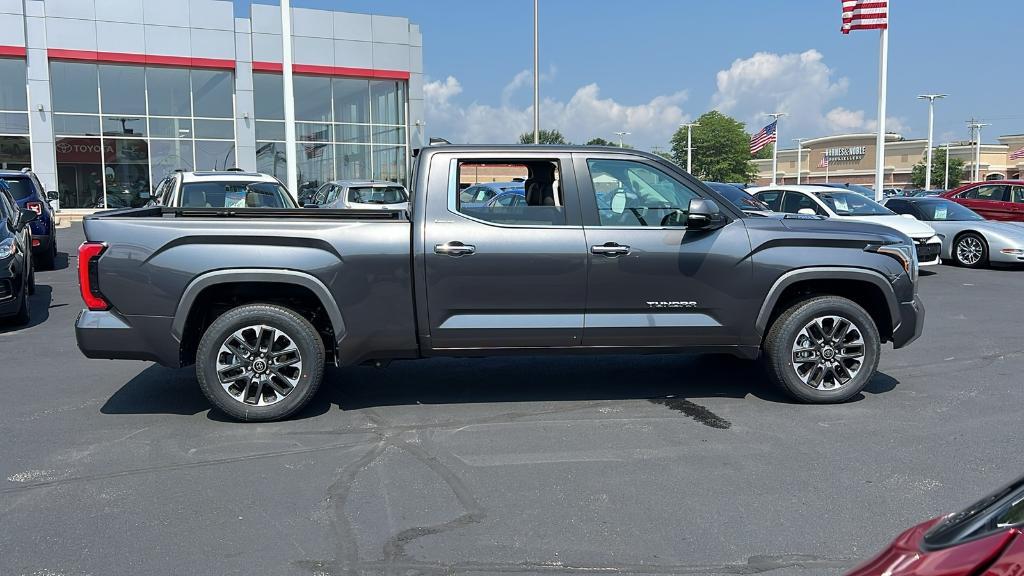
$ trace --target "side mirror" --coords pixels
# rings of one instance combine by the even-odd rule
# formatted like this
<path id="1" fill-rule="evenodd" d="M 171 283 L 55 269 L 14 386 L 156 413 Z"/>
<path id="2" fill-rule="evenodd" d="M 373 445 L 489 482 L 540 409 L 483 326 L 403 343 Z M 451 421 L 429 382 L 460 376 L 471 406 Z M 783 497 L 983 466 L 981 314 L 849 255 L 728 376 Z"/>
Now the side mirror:
<path id="1" fill-rule="evenodd" d="M 54 200 L 58 200 L 59 196 L 57 192 L 55 191 L 48 191 L 46 194 L 46 199 L 51 201 Z"/>
<path id="2" fill-rule="evenodd" d="M 32 222 L 36 220 L 39 216 L 35 211 L 27 209 L 21 209 L 18 220 L 18 227 L 23 228 Z"/>
<path id="3" fill-rule="evenodd" d="M 713 200 L 701 198 L 695 198 L 690 200 L 687 213 L 686 226 L 689 229 L 700 229 L 707 230 L 721 227 L 726 222 L 726 218 L 722 214 L 718 205 Z"/>
<path id="4" fill-rule="evenodd" d="M 816 213 L 813 209 L 809 208 L 803 208 L 798 210 L 798 214 L 805 215 L 816 215 Z"/>

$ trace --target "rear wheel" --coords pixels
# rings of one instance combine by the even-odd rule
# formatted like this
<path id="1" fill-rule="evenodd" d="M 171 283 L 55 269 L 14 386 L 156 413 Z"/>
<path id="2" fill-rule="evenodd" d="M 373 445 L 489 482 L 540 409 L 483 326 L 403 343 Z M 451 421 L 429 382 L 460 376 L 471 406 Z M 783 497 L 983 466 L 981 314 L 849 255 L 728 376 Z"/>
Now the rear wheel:
<path id="1" fill-rule="evenodd" d="M 851 300 L 833 296 L 821 296 L 796 303 L 780 315 L 772 325 L 764 343 L 765 359 L 770 377 L 794 399 L 809 403 L 836 403 L 845 401 L 859 393 L 873 376 L 877 368 L 880 349 L 880 336 L 873 320 L 864 309 Z"/>
<path id="2" fill-rule="evenodd" d="M 305 406 L 315 394 L 322 380 L 324 368 L 324 346 L 318 333 L 309 321 L 287 308 L 266 304 L 252 304 L 235 308 L 218 317 L 204 333 L 197 350 L 196 370 L 201 389 L 210 401 L 222 411 L 236 419 L 248 421 L 272 421 L 288 417 Z"/>
<path id="3" fill-rule="evenodd" d="M 958 265 L 971 268 L 979 268 L 988 264 L 988 247 L 986 241 L 979 235 L 973 232 L 969 232 L 957 237 L 952 248 L 952 256 Z"/>
<path id="4" fill-rule="evenodd" d="M 31 320 L 30 291 L 28 276 L 26 277 L 23 284 L 22 303 L 12 320 L 15 325 L 22 326 L 29 324 Z"/>

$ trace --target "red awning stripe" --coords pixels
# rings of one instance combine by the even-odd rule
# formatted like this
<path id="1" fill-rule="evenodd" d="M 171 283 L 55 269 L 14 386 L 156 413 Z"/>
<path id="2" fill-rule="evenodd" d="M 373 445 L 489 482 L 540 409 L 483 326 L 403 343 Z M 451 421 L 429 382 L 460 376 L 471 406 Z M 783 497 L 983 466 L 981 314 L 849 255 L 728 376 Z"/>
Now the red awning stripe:
<path id="1" fill-rule="evenodd" d="M 299 74 L 344 77 L 350 77 L 407 80 L 409 79 L 410 73 L 406 71 L 381 69 L 373 69 L 303 64 L 293 64 L 293 72 Z M 259 72 L 283 72 L 283 63 L 274 62 L 253 62 L 253 70 Z"/>
<path id="2" fill-rule="evenodd" d="M 0 56 L 4 56 L 25 57 L 27 52 L 25 47 L 19 46 L 0 46 Z"/>
<path id="3" fill-rule="evenodd" d="M 235 60 L 225 59 L 199 58 L 190 57 L 127 53 L 63 49 L 50 48 L 47 52 L 49 59 L 140 64 L 194 68 L 227 69 L 233 70 L 236 66 Z"/>

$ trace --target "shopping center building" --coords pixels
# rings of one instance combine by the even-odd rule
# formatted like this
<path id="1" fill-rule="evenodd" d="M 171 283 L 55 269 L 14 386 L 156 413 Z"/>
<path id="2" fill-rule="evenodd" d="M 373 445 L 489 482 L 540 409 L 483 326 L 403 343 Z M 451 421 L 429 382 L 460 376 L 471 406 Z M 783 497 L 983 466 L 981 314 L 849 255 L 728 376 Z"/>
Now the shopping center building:
<path id="1" fill-rule="evenodd" d="M 0 168 L 32 167 L 48 190 L 58 190 L 61 209 L 93 209 L 141 205 L 154 185 L 174 170 L 244 169 L 265 172 L 286 180 L 282 31 L 280 6 L 253 4 L 248 18 L 235 18 L 233 3 L 225 0 L 0 0 L 0 123 Z M 365 178 L 406 181 L 409 150 L 423 143 L 422 37 L 419 28 L 407 18 L 292 8 L 292 34 L 297 160 L 300 187 L 311 187 L 332 179 Z"/>
<path id="2" fill-rule="evenodd" d="M 876 133 L 836 135 L 806 140 L 802 144 L 799 169 L 801 183 L 840 182 L 874 186 L 876 151 Z M 910 187 L 913 166 L 924 159 L 927 148 L 927 140 L 907 140 L 898 134 L 888 134 L 885 149 L 885 182 L 887 187 Z M 996 143 L 981 143 L 980 179 L 1017 179 L 1024 175 L 1024 160 L 1010 160 L 1010 154 L 1024 146 L 1024 135 L 999 136 Z M 797 149 L 779 149 L 777 164 L 777 182 L 792 184 L 797 182 Z M 949 148 L 950 158 L 964 160 L 964 172 L 961 176 L 961 181 L 970 181 L 975 165 L 976 146 L 971 141 L 955 142 Z M 772 159 L 753 161 L 759 172 L 758 184 L 763 185 L 771 182 Z M 943 182 L 932 181 L 932 187 L 943 187 Z M 827 168 L 822 160 L 827 157 Z"/>

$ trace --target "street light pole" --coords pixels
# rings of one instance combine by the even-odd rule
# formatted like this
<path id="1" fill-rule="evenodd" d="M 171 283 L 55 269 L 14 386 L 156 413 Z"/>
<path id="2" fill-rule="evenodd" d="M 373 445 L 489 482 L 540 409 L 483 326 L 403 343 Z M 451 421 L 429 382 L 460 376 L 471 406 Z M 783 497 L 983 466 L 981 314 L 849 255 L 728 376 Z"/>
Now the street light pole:
<path id="1" fill-rule="evenodd" d="M 632 134 L 631 133 L 626 131 L 619 131 L 614 133 L 619 136 L 619 147 L 623 149 L 623 136 L 628 135 Z"/>
<path id="2" fill-rule="evenodd" d="M 534 0 L 534 80 L 534 144 L 540 144 L 540 122 L 539 99 L 539 72 L 538 68 L 539 64 L 539 0 Z"/>
<path id="3" fill-rule="evenodd" d="M 771 113 L 765 115 L 771 117 L 772 117 L 775 123 L 775 142 L 773 142 L 772 172 L 771 179 L 771 185 L 774 186 L 777 184 L 777 160 L 779 128 L 778 121 L 780 118 L 786 115 L 785 113 Z"/>
<path id="4" fill-rule="evenodd" d="M 983 123 L 974 119 L 970 121 L 970 126 L 976 139 L 975 144 L 975 154 L 973 172 L 973 181 L 978 182 L 980 179 L 981 142 L 981 128 L 991 125 L 988 123 Z"/>
<path id="5" fill-rule="evenodd" d="M 680 125 L 680 127 L 687 127 L 687 173 L 692 174 L 692 128 L 696 126 L 700 126 L 700 124 L 695 122 L 685 123 Z"/>
<path id="6" fill-rule="evenodd" d="M 802 150 L 802 142 L 807 138 L 796 138 L 792 140 L 798 144 L 797 153 L 797 160 L 796 169 L 797 175 L 796 180 L 796 184 L 799 185 L 801 184 L 801 172 Z"/>
<path id="7" fill-rule="evenodd" d="M 946 98 L 947 94 L 925 94 L 917 96 L 918 99 L 927 99 L 929 103 L 928 130 L 927 151 L 925 190 L 930 190 L 931 182 L 932 161 L 933 153 L 933 131 L 934 103 L 936 99 Z"/>
<path id="8" fill-rule="evenodd" d="M 282 44 L 282 70 L 285 129 L 286 182 L 288 190 L 297 198 L 299 193 L 298 186 L 298 171 L 297 160 L 294 91 L 292 68 L 293 63 L 290 0 L 281 0 Z"/>

